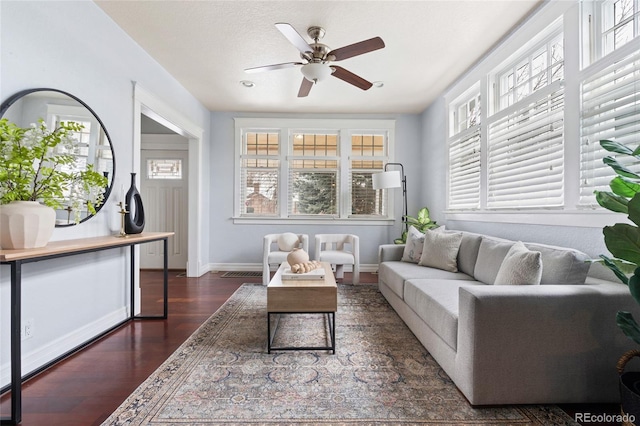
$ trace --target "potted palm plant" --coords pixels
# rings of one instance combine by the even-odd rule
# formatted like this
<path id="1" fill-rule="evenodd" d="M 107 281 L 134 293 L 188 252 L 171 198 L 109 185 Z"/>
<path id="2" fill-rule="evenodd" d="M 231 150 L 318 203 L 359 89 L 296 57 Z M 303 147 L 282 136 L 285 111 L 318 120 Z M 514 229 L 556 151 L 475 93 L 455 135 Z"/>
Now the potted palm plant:
<path id="1" fill-rule="evenodd" d="M 40 247 L 46 245 L 52 234 L 56 219 L 55 209 L 66 208 L 74 213 L 75 220 L 79 222 L 79 211 L 86 208 L 90 213 L 96 213 L 96 208 L 103 202 L 107 178 L 94 170 L 92 165 L 80 166 L 77 154 L 80 146 L 76 135 L 84 126 L 74 122 L 61 122 L 55 129 L 49 129 L 42 119 L 27 128 L 22 128 L 4 118 L 0 120 L 0 246 L 5 249 L 16 249 Z M 66 205 L 62 205 L 62 199 L 66 200 Z"/>
<path id="2" fill-rule="evenodd" d="M 610 182 L 610 191 L 596 191 L 596 200 L 603 207 L 611 211 L 626 214 L 631 223 L 618 223 L 603 228 L 605 244 L 613 257 L 601 255 L 601 260 L 621 281 L 627 285 L 633 297 L 640 305 L 640 175 L 626 167 L 611 156 L 607 156 L 602 160 L 615 171 L 616 175 Z M 640 389 L 640 372 L 624 372 L 625 366 L 629 360 L 636 356 L 640 356 L 640 350 L 630 350 L 620 358 L 617 367 L 620 377 L 620 384 L 622 411 L 629 416 L 633 415 L 636 419 L 640 419 L 640 395 L 637 389 Z M 640 327 L 631 313 L 626 311 L 618 311 L 616 317 L 617 324 L 627 337 L 640 345 Z M 609 152 L 625 156 L 631 156 L 636 160 L 640 161 L 640 146 L 634 150 L 622 144 L 608 140 L 600 140 L 601 146 Z"/>

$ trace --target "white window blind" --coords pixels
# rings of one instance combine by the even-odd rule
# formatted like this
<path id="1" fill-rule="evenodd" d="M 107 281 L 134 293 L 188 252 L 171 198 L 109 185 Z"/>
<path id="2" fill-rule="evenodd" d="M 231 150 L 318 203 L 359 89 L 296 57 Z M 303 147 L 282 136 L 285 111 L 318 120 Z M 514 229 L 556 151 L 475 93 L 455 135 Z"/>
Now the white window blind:
<path id="1" fill-rule="evenodd" d="M 449 171 L 448 194 L 448 209 L 476 209 L 480 207 L 480 173 L 481 161 L 480 154 L 481 130 L 480 125 L 475 125 L 451 138 L 449 144 Z"/>
<path id="2" fill-rule="evenodd" d="M 604 139 L 613 140 L 635 149 L 640 143 L 639 135 L 640 131 L 640 50 L 631 54 L 586 78 L 582 85 L 582 94 L 581 181 L 580 206 L 596 206 L 594 190 L 608 190 L 608 184 L 615 174 L 602 160 L 605 156 L 617 156 L 601 148 L 599 141 Z M 626 156 L 619 156 L 618 161 L 635 171 L 640 173 L 640 167 L 632 165 L 638 161 Z"/>
<path id="3" fill-rule="evenodd" d="M 488 183 L 487 208 L 496 209 L 505 208 L 551 207 L 562 206 L 564 197 L 564 120 L 563 116 L 564 104 L 564 89 L 561 81 L 557 81 L 545 87 L 537 90 L 531 95 L 494 115 L 488 119 Z"/>
<path id="4" fill-rule="evenodd" d="M 365 217 L 386 215 L 386 190 L 374 190 L 372 183 L 372 174 L 383 171 L 386 157 L 387 135 L 380 133 L 358 133 L 351 133 L 351 149 L 349 177 L 350 181 L 350 216 L 360 216 Z"/>
<path id="5" fill-rule="evenodd" d="M 243 136 L 241 162 L 239 209 L 242 216 L 274 216 L 278 214 L 278 207 L 279 171 L 280 163 L 278 155 L 279 151 L 279 134 L 275 133 L 259 131 L 247 131 Z"/>

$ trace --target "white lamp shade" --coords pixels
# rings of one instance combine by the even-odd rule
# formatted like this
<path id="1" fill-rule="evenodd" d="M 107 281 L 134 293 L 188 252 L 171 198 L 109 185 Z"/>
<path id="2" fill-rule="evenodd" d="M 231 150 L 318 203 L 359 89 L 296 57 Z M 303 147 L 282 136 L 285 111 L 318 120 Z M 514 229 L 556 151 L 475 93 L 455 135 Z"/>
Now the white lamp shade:
<path id="1" fill-rule="evenodd" d="M 399 170 L 395 170 L 393 171 L 388 171 L 377 173 L 372 175 L 372 181 L 373 189 L 378 189 L 397 188 L 401 187 L 401 175 Z"/>
<path id="2" fill-rule="evenodd" d="M 315 82 L 321 81 L 325 79 L 330 76 L 332 72 L 331 68 L 327 65 L 322 63 L 308 63 L 303 66 L 301 70 L 305 78 L 310 81 Z"/>

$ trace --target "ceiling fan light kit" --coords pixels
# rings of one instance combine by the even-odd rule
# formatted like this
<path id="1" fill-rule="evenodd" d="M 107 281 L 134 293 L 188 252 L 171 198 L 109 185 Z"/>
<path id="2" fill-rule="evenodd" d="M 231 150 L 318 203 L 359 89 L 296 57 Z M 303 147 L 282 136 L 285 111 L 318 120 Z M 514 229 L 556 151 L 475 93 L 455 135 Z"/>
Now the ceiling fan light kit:
<path id="1" fill-rule="evenodd" d="M 383 48 L 385 44 L 379 36 L 333 50 L 318 41 L 325 36 L 325 31 L 322 27 L 314 26 L 308 28 L 307 33 L 315 42 L 309 44 L 289 23 L 275 23 L 276 28 L 300 51 L 300 57 L 307 62 L 291 62 L 244 69 L 248 73 L 252 73 L 301 66 L 301 71 L 304 76 L 297 97 L 307 97 L 314 83 L 324 80 L 331 75 L 363 90 L 368 90 L 373 84 L 359 76 L 341 67 L 329 65 L 330 62 L 339 61 Z"/>
<path id="2" fill-rule="evenodd" d="M 315 83 L 319 82 L 324 80 L 332 74 L 333 70 L 327 64 L 323 63 L 309 63 L 302 66 L 301 71 L 305 78 Z"/>

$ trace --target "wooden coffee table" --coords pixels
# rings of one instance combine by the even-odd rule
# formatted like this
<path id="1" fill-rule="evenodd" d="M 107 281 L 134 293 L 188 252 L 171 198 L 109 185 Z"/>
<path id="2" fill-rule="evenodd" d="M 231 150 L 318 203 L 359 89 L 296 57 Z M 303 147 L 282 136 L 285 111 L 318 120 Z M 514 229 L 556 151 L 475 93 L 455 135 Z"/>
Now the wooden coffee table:
<path id="1" fill-rule="evenodd" d="M 335 316 L 337 309 L 337 285 L 330 264 L 322 261 L 322 267 L 325 271 L 324 279 L 314 280 L 282 280 L 282 275 L 285 269 L 289 268 L 288 263 L 283 262 L 267 286 L 268 354 L 273 350 L 330 350 L 335 354 L 336 339 L 335 332 Z M 276 333 L 279 319 L 281 314 L 307 314 L 314 313 L 326 314 L 328 319 L 329 332 L 331 339 L 331 346 L 315 347 L 310 346 L 302 347 L 273 347 L 272 343 Z M 277 319 L 272 331 L 271 320 L 271 315 L 276 315 Z"/>

